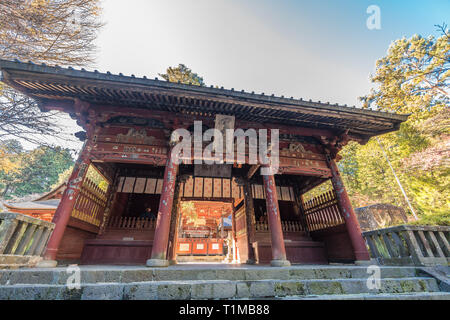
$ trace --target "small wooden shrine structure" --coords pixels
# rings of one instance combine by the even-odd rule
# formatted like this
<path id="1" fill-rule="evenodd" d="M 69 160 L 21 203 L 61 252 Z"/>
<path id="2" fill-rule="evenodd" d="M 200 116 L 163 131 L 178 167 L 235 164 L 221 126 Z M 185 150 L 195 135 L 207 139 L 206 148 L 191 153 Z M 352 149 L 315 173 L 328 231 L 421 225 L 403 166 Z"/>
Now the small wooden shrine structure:
<path id="1" fill-rule="evenodd" d="M 232 234 L 241 262 L 286 266 L 292 263 L 352 262 L 370 258 L 337 166 L 339 150 L 350 141 L 366 143 L 370 137 L 397 130 L 407 116 L 318 102 L 211 87 L 189 85 L 136 77 L 34 64 L 0 60 L 3 82 L 35 99 L 43 112 L 57 110 L 67 113 L 85 130 L 76 135 L 85 142 L 53 220 L 56 226 L 47 246 L 45 257 L 47 265 L 56 265 L 56 260 L 79 260 L 83 263 L 166 265 L 177 260 L 181 201 L 216 201 L 232 205 Z M 194 121 L 201 121 L 205 127 L 214 128 L 217 115 L 234 117 L 234 128 L 279 130 L 279 170 L 277 175 L 259 175 L 265 164 L 233 163 L 228 174 L 214 174 L 214 170 L 199 175 L 193 163 L 175 164 L 172 159 L 170 137 L 173 130 L 181 128 L 192 131 Z M 330 179 L 335 189 L 306 202 L 301 197 L 306 191 Z M 85 175 L 89 167 L 94 169 L 103 177 L 102 186 Z M 157 213 L 157 220 L 140 216 L 146 207 Z"/>
<path id="2" fill-rule="evenodd" d="M 22 201 L 18 202 L 16 201 L 6 202 L 2 204 L 11 212 L 24 214 L 32 217 L 51 222 L 62 197 L 62 196 L 67 184 L 66 182 L 60 184 L 47 193 L 44 194 L 31 201 Z"/>

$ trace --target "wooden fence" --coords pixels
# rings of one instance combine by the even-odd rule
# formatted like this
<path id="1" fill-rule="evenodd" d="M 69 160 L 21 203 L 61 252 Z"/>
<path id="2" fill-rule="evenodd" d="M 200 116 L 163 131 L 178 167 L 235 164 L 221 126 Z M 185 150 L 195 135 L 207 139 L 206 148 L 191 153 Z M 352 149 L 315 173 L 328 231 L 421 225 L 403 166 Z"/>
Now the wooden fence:
<path id="1" fill-rule="evenodd" d="M 306 223 L 308 231 L 315 231 L 325 229 L 339 225 L 344 224 L 345 221 L 339 209 L 335 192 L 333 190 L 324 193 L 307 201 L 302 203 L 304 211 Z"/>
<path id="2" fill-rule="evenodd" d="M 363 232 L 363 235 L 370 250 L 371 257 L 376 259 L 380 264 L 393 265 L 418 265 L 422 266 L 439 265 L 448 265 L 450 262 L 450 248 L 449 243 L 450 239 L 450 227 L 402 225 L 393 227 Z"/>
<path id="3" fill-rule="evenodd" d="M 0 212 L 0 267 L 32 266 L 38 262 L 46 247 L 49 238 L 55 225 L 53 223 L 42 220 L 18 213 L 4 212 Z"/>

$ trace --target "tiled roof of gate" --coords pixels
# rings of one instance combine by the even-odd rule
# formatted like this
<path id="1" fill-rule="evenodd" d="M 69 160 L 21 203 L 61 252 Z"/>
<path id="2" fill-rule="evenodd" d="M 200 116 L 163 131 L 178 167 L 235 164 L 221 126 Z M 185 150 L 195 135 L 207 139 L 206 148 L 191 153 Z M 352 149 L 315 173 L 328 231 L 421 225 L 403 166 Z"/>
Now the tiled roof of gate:
<path id="1" fill-rule="evenodd" d="M 94 103 L 128 105 L 148 109 L 184 113 L 229 114 L 243 120 L 278 123 L 306 127 L 330 129 L 339 132 L 348 131 L 352 134 L 366 138 L 398 129 L 401 122 L 405 121 L 408 116 L 335 104 L 309 101 L 272 95 L 259 94 L 231 89 L 182 84 L 155 79 L 141 78 L 121 74 L 101 73 L 97 71 L 76 70 L 70 67 L 66 68 L 55 66 L 42 65 L 17 61 L 0 60 L 0 68 L 3 74 L 3 81 L 20 91 L 38 100 L 72 100 L 76 98 Z"/>

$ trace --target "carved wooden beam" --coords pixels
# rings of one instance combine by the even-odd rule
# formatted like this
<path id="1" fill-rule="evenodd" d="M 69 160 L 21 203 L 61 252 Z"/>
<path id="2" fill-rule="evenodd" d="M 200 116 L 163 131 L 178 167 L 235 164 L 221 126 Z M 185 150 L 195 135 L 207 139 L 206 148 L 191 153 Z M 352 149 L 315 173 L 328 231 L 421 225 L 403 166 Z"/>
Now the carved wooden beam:
<path id="1" fill-rule="evenodd" d="M 348 134 L 349 130 L 347 129 L 346 131 L 338 136 L 335 136 L 331 138 L 328 138 L 324 136 L 316 136 L 316 139 L 318 139 L 324 148 L 326 153 L 333 159 L 336 159 L 338 162 L 341 158 L 338 154 L 341 149 L 346 145 L 347 145 L 350 140 L 352 140 L 352 139 Z"/>
<path id="2" fill-rule="evenodd" d="M 259 164 L 255 164 L 257 165 L 252 165 L 249 170 L 247 174 L 247 178 L 249 179 L 253 178 L 252 177 L 257 171 L 260 167 L 261 165 Z"/>

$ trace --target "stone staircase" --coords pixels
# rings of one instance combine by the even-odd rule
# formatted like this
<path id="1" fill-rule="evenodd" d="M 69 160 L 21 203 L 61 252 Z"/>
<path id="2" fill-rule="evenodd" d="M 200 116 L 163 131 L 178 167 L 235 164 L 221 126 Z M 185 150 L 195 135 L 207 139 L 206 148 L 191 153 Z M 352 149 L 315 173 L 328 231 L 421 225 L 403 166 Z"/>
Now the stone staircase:
<path id="1" fill-rule="evenodd" d="M 287 268 L 279 268 L 258 266 L 212 265 L 176 265 L 165 269 L 149 268 L 138 266 L 82 266 L 79 270 L 80 288 L 70 289 L 66 284 L 77 277 L 73 268 L 34 269 L 0 270 L 0 300 L 21 299 L 120 299 L 124 300 L 145 299 L 439 299 L 450 300 L 450 292 L 441 292 L 436 279 L 420 273 L 418 268 L 410 267 L 381 267 L 381 285 L 379 289 L 370 289 L 366 286 L 369 275 L 365 266 L 344 265 L 334 266 L 294 266 Z"/>

